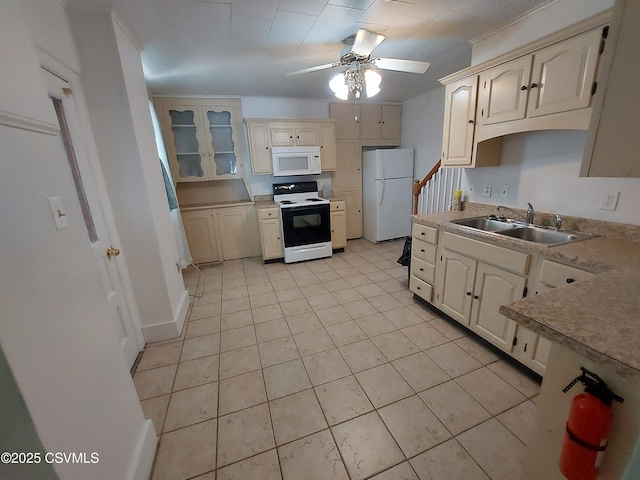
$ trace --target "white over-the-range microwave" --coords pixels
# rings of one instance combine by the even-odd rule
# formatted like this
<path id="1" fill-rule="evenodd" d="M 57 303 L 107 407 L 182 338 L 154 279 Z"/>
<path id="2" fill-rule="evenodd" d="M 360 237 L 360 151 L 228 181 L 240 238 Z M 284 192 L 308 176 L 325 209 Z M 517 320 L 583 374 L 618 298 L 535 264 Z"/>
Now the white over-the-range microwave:
<path id="1" fill-rule="evenodd" d="M 321 158 L 319 146 L 292 146 L 288 147 L 272 147 L 273 176 L 288 176 L 321 174 Z"/>

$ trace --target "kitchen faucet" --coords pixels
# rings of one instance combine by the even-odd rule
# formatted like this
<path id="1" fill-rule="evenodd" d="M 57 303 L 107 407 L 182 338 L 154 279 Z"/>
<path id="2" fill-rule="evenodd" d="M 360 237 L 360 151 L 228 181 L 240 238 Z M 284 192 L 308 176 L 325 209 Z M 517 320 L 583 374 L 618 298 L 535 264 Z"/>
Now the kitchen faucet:
<path id="1" fill-rule="evenodd" d="M 509 207 L 499 205 L 496 207 L 499 212 L 501 208 L 507 210 L 511 211 L 513 213 L 518 215 L 524 219 L 525 219 L 526 223 L 529 224 L 533 223 L 535 211 L 531 203 L 528 203 L 528 207 L 527 211 L 526 216 L 520 212 L 516 211 Z"/>

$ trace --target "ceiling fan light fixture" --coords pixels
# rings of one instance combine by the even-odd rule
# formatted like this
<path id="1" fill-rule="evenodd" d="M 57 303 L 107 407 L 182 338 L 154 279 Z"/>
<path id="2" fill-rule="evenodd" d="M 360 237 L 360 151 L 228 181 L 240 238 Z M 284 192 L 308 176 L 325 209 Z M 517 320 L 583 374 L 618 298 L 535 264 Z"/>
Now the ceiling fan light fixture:
<path id="1" fill-rule="evenodd" d="M 367 97 L 370 98 L 374 96 L 380 92 L 380 85 L 382 78 L 380 74 L 371 69 L 367 69 L 364 74 Z"/>
<path id="2" fill-rule="evenodd" d="M 336 97 L 342 100 L 348 100 L 349 87 L 347 86 L 345 74 L 343 73 L 339 73 L 330 80 L 329 85 L 330 88 L 334 93 Z"/>

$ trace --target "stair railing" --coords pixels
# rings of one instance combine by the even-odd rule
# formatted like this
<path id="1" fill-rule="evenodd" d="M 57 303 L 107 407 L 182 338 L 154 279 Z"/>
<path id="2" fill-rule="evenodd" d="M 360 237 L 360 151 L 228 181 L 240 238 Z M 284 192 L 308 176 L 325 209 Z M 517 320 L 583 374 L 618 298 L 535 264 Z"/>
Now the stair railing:
<path id="1" fill-rule="evenodd" d="M 441 168 L 441 161 L 438 161 L 422 181 L 416 180 L 413 186 L 414 206 L 413 208 L 414 214 L 425 213 L 443 212 L 451 209 L 454 192 L 460 189 L 462 172 L 462 168 Z"/>

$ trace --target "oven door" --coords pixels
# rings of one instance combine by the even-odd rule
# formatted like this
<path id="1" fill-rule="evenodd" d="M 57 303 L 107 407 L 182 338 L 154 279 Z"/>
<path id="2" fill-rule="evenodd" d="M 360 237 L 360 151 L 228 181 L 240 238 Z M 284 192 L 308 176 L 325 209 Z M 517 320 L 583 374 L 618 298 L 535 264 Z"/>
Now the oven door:
<path id="1" fill-rule="evenodd" d="M 323 204 L 321 205 L 310 205 L 306 206 L 282 208 L 281 211 L 283 226 L 283 231 L 285 248 L 327 242 L 331 242 L 330 213 L 330 208 L 329 204 Z"/>

